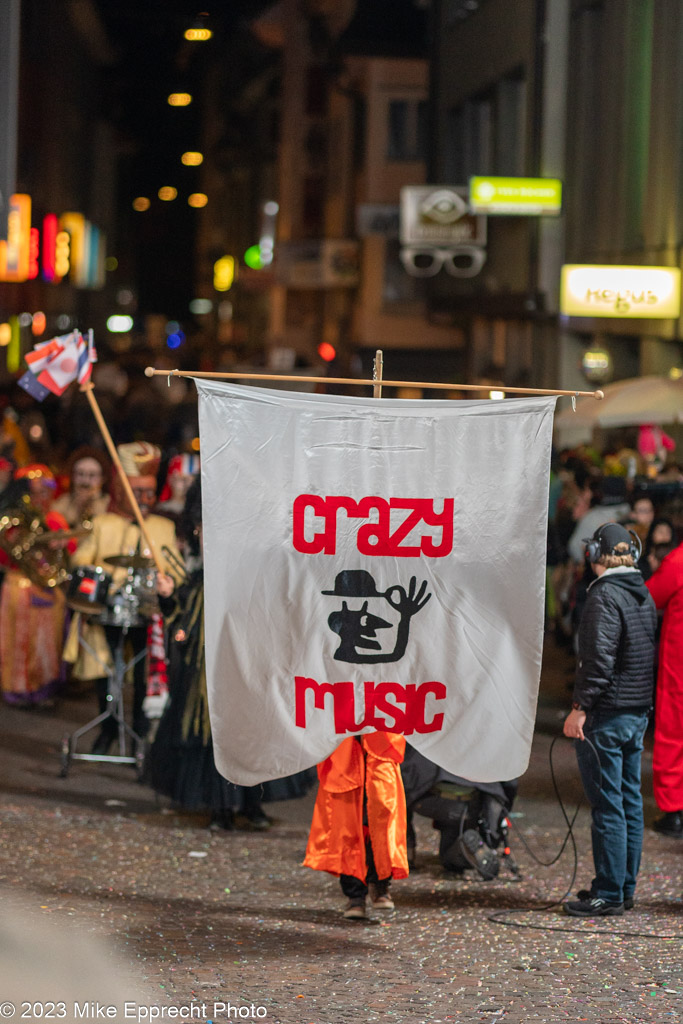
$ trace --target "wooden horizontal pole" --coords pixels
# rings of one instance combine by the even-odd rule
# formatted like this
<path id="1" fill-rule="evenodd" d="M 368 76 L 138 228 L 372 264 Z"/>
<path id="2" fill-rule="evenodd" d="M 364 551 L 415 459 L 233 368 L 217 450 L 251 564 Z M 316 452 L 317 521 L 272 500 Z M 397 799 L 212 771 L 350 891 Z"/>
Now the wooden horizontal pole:
<path id="1" fill-rule="evenodd" d="M 277 374 L 188 371 L 157 369 L 150 366 L 145 368 L 144 374 L 150 378 L 154 376 L 238 380 L 260 380 L 290 382 L 338 384 L 376 387 L 379 381 L 347 378 L 302 376 Z M 597 400 L 604 399 L 604 394 L 601 390 L 591 391 L 559 390 L 510 387 L 502 385 L 471 385 L 382 379 L 381 383 L 382 387 L 409 387 L 448 390 L 487 391 L 491 390 L 502 391 L 508 394 L 517 394 L 580 397 L 591 397 Z"/>

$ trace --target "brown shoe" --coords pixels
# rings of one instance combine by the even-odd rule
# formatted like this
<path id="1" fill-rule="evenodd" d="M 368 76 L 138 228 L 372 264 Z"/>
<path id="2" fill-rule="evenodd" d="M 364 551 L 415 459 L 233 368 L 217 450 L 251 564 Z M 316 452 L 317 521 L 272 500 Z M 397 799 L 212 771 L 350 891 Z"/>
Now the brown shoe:
<path id="1" fill-rule="evenodd" d="M 395 905 L 389 891 L 387 886 L 381 886 L 377 884 L 370 883 L 369 887 L 369 893 L 373 908 L 377 910 L 384 910 L 389 911 L 395 909 Z"/>
<path id="2" fill-rule="evenodd" d="M 343 916 L 345 919 L 356 920 L 364 920 L 367 916 L 364 897 L 362 900 L 354 899 L 350 899 L 346 907 L 343 912 Z"/>

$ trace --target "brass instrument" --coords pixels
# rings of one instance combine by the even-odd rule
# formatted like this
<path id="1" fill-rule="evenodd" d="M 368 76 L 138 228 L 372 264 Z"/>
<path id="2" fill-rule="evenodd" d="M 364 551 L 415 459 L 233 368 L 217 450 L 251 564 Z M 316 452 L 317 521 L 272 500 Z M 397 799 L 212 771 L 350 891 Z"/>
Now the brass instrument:
<path id="1" fill-rule="evenodd" d="M 181 584 L 188 582 L 188 575 L 184 564 L 172 550 L 166 545 L 162 545 L 162 551 L 168 563 L 175 571 L 178 575 Z"/>
<path id="2" fill-rule="evenodd" d="M 21 505 L 17 508 L 8 510 L 0 517 L 0 547 L 8 554 L 19 570 L 36 586 L 51 589 L 58 586 L 67 580 L 69 576 L 64 548 L 50 548 L 50 532 L 40 511 L 31 505 L 29 497 L 24 495 Z"/>
<path id="3" fill-rule="evenodd" d="M 80 516 L 80 525 L 84 532 L 90 532 L 93 528 L 93 520 L 95 515 L 94 504 L 95 499 L 100 496 L 99 492 L 93 491 L 91 490 L 90 496 L 86 504 L 81 511 Z"/>

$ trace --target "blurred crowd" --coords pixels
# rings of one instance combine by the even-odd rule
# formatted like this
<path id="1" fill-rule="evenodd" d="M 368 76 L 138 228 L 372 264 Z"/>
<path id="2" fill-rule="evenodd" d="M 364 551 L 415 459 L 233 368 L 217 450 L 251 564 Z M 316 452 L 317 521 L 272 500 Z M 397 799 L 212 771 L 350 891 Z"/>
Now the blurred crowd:
<path id="1" fill-rule="evenodd" d="M 595 577 L 585 554 L 585 542 L 601 524 L 612 522 L 619 523 L 637 535 L 642 549 L 637 566 L 645 580 L 649 579 L 664 559 L 683 539 L 683 470 L 670 453 L 667 459 L 657 462 L 644 458 L 636 449 L 626 448 L 603 454 L 588 445 L 555 452 L 552 462 L 549 505 L 547 613 L 548 623 L 560 645 L 573 647 L 588 588 Z"/>

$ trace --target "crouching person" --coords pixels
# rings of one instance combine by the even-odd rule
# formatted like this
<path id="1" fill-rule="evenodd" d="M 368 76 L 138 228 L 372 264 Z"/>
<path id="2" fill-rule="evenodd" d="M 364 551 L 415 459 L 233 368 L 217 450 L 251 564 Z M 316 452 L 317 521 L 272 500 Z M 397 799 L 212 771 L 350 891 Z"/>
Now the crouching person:
<path id="1" fill-rule="evenodd" d="M 344 740 L 333 754 L 318 766 L 319 786 L 304 862 L 304 866 L 338 875 L 347 903 L 342 915 L 350 919 L 365 919 L 368 893 L 375 910 L 394 910 L 394 904 L 390 892 L 391 879 L 408 877 L 406 842 L 406 804 L 399 766 L 404 757 L 405 737 L 392 733 L 376 732 Z"/>
<path id="2" fill-rule="evenodd" d="M 519 873 L 507 843 L 509 823 L 507 816 L 511 809 L 517 792 L 517 780 L 489 783 L 475 783 L 454 775 L 431 761 L 407 743 L 405 756 L 401 769 L 408 812 L 408 857 L 411 868 L 415 865 L 416 839 L 412 818 L 414 813 L 432 819 L 433 827 L 440 832 L 439 857 L 442 866 L 449 872 L 460 874 L 467 868 L 474 868 L 482 879 L 488 881 L 497 877 L 502 862 L 514 875 Z"/>
<path id="3" fill-rule="evenodd" d="M 635 567 L 639 546 L 621 525 L 605 524 L 587 542 L 587 556 L 598 578 L 590 585 L 578 632 L 578 658 L 573 707 L 564 724 L 564 735 L 574 738 L 579 769 L 592 812 L 592 846 L 595 874 L 590 889 L 579 891 L 577 900 L 565 903 L 565 911 L 574 917 L 616 916 L 633 907 L 643 839 L 643 808 L 641 790 L 641 751 L 653 695 L 655 650 L 656 609 L 640 573 Z"/>

